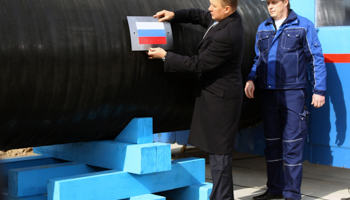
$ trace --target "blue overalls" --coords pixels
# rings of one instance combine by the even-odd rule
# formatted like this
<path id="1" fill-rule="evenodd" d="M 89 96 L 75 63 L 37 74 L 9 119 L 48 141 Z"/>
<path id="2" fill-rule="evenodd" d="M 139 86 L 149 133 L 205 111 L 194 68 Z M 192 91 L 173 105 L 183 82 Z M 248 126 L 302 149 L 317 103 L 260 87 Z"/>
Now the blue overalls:
<path id="1" fill-rule="evenodd" d="M 292 9 L 288 17 L 277 31 L 273 25 L 274 21 L 270 18 L 261 24 L 258 29 L 256 37 L 255 53 L 256 51 L 255 63 L 247 79 L 255 82 L 262 92 L 262 108 L 264 124 L 264 131 L 266 142 L 265 154 L 267 166 L 267 173 L 268 179 L 267 183 L 268 191 L 273 194 L 278 195 L 283 194 L 285 198 L 291 198 L 297 200 L 301 199 L 300 191 L 302 175 L 303 149 L 307 131 L 307 112 L 305 108 L 306 103 L 307 73 L 307 63 L 311 64 L 313 79 L 313 93 L 321 95 L 325 95 L 326 85 L 326 70 L 321 45 L 318 39 L 316 31 L 312 22 L 307 19 L 297 15 Z"/>
<path id="2" fill-rule="evenodd" d="M 267 166 L 268 179 L 267 183 L 268 191 L 273 194 L 283 194 L 285 198 L 292 198 L 297 200 L 301 198 L 300 191 L 302 176 L 303 149 L 305 141 L 307 130 L 306 118 L 307 112 L 304 108 L 305 102 L 305 89 L 277 90 L 268 90 L 266 89 L 262 91 L 262 108 L 264 124 L 264 130 L 266 143 L 265 154 Z"/>

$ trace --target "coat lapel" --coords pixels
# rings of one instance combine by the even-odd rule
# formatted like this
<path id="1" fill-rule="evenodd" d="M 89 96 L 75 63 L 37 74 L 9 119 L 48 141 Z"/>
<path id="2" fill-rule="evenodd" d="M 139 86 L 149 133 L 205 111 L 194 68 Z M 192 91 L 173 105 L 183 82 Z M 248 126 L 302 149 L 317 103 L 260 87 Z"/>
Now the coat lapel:
<path id="1" fill-rule="evenodd" d="M 198 50 L 203 43 L 203 42 L 211 37 L 218 31 L 225 27 L 227 24 L 236 19 L 239 18 L 237 11 L 235 12 L 226 18 L 221 21 L 210 30 L 207 34 L 201 41 L 198 45 L 197 48 Z M 214 20 L 213 19 L 208 27 L 210 27 L 214 22 Z"/>

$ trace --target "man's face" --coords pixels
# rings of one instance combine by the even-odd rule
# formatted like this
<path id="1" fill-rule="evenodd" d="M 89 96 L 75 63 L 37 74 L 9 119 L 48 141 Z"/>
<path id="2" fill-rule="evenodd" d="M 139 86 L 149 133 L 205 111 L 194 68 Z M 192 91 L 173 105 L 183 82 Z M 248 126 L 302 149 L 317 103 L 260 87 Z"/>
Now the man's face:
<path id="1" fill-rule="evenodd" d="M 223 6 L 221 0 L 209 0 L 210 2 L 210 7 L 207 9 L 211 12 L 212 18 L 212 19 L 218 22 L 226 18 L 227 16 L 228 11 L 227 8 L 229 6 Z"/>
<path id="2" fill-rule="evenodd" d="M 289 2 L 288 0 L 282 1 L 284 0 L 267 0 L 267 6 L 270 16 L 275 20 L 277 20 L 285 18 L 288 16 L 288 10 L 287 6 Z"/>

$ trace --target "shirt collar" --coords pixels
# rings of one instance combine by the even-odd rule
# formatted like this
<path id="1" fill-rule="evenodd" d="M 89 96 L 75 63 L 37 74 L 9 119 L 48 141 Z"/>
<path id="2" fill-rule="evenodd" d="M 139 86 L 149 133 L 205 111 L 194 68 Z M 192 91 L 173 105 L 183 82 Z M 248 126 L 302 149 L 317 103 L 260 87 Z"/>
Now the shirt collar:
<path id="1" fill-rule="evenodd" d="M 282 23 L 285 24 L 286 24 L 286 23 L 294 21 L 296 18 L 297 20 L 297 14 L 291 9 L 288 16 L 284 22 Z M 273 24 L 274 23 L 274 19 L 271 17 L 267 19 L 265 25 Z"/>

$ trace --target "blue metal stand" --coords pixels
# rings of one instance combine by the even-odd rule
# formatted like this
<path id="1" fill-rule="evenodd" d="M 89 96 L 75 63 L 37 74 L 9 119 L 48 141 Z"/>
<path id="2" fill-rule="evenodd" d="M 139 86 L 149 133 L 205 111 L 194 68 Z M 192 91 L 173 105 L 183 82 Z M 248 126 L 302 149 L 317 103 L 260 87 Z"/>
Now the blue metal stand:
<path id="1" fill-rule="evenodd" d="M 8 182 L 8 192 L 3 194 L 6 200 L 114 200 L 118 199 L 125 200 L 163 200 L 168 197 L 174 200 L 209 200 L 212 185 L 205 182 L 205 159 L 189 158 L 171 161 L 171 150 L 169 144 L 159 143 L 153 143 L 152 118 L 137 118 L 132 120 L 116 139 L 112 141 L 96 141 L 38 147 L 34 148 L 34 152 L 42 155 L 1 160 L 3 170 L 2 175 Z"/>

